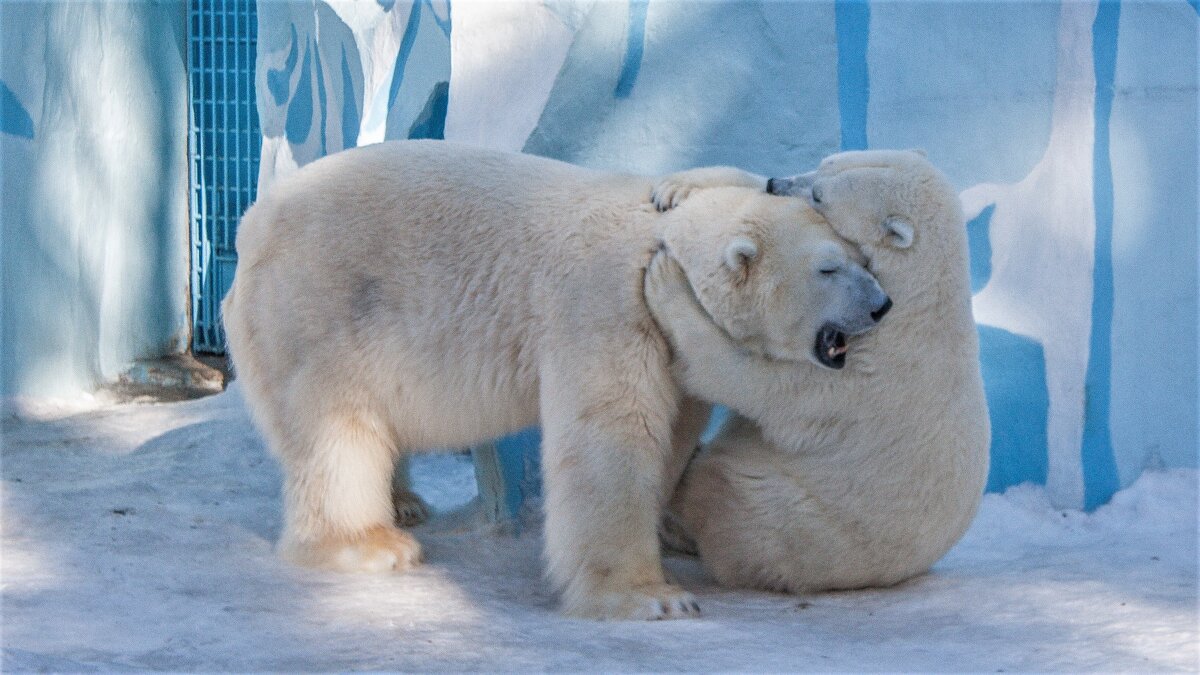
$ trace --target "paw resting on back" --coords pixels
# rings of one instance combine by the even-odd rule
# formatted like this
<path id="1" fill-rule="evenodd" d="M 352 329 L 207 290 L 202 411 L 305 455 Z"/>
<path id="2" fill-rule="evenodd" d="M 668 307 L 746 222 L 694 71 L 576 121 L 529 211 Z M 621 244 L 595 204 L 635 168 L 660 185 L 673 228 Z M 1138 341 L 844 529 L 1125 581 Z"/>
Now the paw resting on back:
<path id="1" fill-rule="evenodd" d="M 651 200 L 658 211 L 662 212 L 677 207 L 698 186 L 676 174 L 661 181 L 652 189 Z"/>
<path id="2" fill-rule="evenodd" d="M 646 272 L 645 283 L 645 292 L 648 300 L 653 305 L 662 305 L 691 296 L 690 285 L 682 266 L 674 259 L 666 248 L 660 248 L 652 258 Z"/>
<path id="3" fill-rule="evenodd" d="M 662 330 L 669 333 L 672 326 L 678 321 L 686 321 L 690 305 L 696 303 L 690 284 L 681 265 L 663 248 L 654 255 L 647 269 L 644 285 L 644 292 L 649 309 Z"/>
<path id="4" fill-rule="evenodd" d="M 725 186 L 739 186 L 766 190 L 766 178 L 733 167 L 718 166 L 692 169 L 671 174 L 660 180 L 651 192 L 651 200 L 659 211 L 665 211 L 678 206 L 696 190 L 707 188 Z"/>

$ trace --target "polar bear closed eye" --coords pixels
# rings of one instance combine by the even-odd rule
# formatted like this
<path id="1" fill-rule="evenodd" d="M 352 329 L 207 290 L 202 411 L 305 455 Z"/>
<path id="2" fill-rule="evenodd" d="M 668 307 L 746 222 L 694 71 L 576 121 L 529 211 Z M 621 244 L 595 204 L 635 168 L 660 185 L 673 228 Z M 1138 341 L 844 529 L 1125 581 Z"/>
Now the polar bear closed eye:
<path id="1" fill-rule="evenodd" d="M 727 182 L 799 196 L 825 218 L 834 231 L 859 246 L 870 261 L 870 269 L 894 301 L 894 309 L 877 328 L 857 339 L 849 365 L 838 374 L 804 363 L 784 363 L 755 357 L 730 336 L 708 329 L 687 282 L 668 260 L 655 259 L 647 276 L 646 298 L 676 353 L 672 371 L 690 393 L 738 411 L 687 468 L 670 504 L 671 518 L 694 543 L 706 568 L 722 583 L 792 591 L 809 591 L 890 585 L 924 572 L 960 538 L 976 512 L 988 471 L 989 424 L 979 367 L 977 335 L 971 313 L 965 223 L 955 190 L 919 152 L 867 151 L 833 155 L 812 174 L 769 180 L 732 169 L 709 169 L 698 175 L 706 185 L 688 187 L 690 171 L 663 179 L 653 195 L 686 194 L 682 204 L 702 196 L 722 174 Z"/>

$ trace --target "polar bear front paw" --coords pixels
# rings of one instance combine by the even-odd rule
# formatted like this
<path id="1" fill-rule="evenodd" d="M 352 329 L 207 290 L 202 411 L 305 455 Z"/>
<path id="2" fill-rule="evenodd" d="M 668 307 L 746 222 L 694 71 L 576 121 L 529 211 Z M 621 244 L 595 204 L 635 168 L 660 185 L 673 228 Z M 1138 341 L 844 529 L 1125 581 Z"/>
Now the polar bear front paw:
<path id="1" fill-rule="evenodd" d="M 648 308 L 660 328 L 669 339 L 673 339 L 679 327 L 703 317 L 703 312 L 699 307 L 691 286 L 681 265 L 664 249 L 660 249 L 653 257 L 647 269 L 644 284 L 644 293 Z"/>
<path id="2" fill-rule="evenodd" d="M 567 614 L 575 617 L 605 620 L 655 620 L 697 618 L 701 613 L 700 608 L 693 595 L 676 586 L 663 583 L 637 587 L 625 591 L 606 590 L 593 592 L 571 606 L 565 608 Z"/>
<path id="3" fill-rule="evenodd" d="M 677 207 L 697 189 L 726 186 L 740 186 L 766 190 L 767 178 L 732 167 L 718 166 L 692 169 L 671 174 L 660 180 L 651 191 L 651 201 L 659 212 Z"/>
<path id="4" fill-rule="evenodd" d="M 699 186 L 686 180 L 688 173 L 684 173 L 674 174 L 659 182 L 653 189 L 651 195 L 651 200 L 657 210 L 663 212 L 673 208 L 682 203 L 694 189 Z"/>

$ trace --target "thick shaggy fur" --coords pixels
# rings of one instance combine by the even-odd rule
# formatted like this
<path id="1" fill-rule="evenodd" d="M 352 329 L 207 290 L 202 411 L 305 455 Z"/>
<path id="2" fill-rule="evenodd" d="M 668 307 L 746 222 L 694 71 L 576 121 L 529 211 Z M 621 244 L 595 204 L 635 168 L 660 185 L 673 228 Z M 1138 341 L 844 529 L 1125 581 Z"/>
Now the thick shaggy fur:
<path id="1" fill-rule="evenodd" d="M 654 260 L 647 276 L 647 303 L 679 354 L 674 371 L 689 392 L 739 412 L 688 468 L 670 507 L 696 545 L 706 567 L 723 584 L 793 591 L 809 591 L 891 585 L 924 572 L 960 538 L 976 512 L 988 470 L 989 424 L 978 359 L 977 334 L 971 314 L 965 224 L 956 193 L 941 174 L 918 153 L 871 151 L 838 154 L 825 160 L 817 171 L 795 181 L 838 233 L 861 246 L 874 273 L 895 304 L 876 330 L 851 341 L 846 368 L 838 373 L 809 364 L 758 359 L 707 321 L 679 267 L 662 255 Z M 686 172 L 666 180 L 655 193 L 667 206 L 695 188 L 722 183 L 764 187 L 765 179 L 731 170 L 708 170 L 692 181 Z"/>
<path id="2" fill-rule="evenodd" d="M 420 544 L 397 525 L 390 478 L 397 458 L 417 448 L 466 446 L 540 422 L 543 429 L 547 571 L 570 614 L 606 618 L 686 616 L 697 611 L 693 597 L 664 580 L 655 528 L 664 503 L 706 419 L 707 406 L 683 398 L 669 373 L 669 350 L 647 311 L 642 293 L 644 271 L 659 238 L 668 230 L 707 232 L 711 260 L 725 260 L 726 238 L 791 227 L 795 201 L 737 188 L 718 189 L 719 199 L 660 215 L 648 202 L 653 179 L 596 172 L 542 158 L 474 149 L 443 142 L 414 141 L 377 144 L 320 159 L 280 183 L 245 215 L 238 233 L 239 270 L 223 306 L 229 345 L 255 419 L 281 463 L 285 474 L 285 522 L 281 553 L 302 564 L 351 570 L 404 569 L 420 561 Z M 717 291 L 764 316 L 794 316 L 798 311 L 749 284 Z M 836 239 L 822 224 L 824 242 Z"/>

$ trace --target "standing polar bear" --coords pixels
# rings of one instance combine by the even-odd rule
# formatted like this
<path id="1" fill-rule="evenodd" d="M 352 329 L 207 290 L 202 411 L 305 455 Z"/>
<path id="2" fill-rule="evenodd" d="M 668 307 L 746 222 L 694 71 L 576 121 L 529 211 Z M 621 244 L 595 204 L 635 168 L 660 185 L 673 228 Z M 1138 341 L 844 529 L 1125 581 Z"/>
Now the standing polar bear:
<path id="1" fill-rule="evenodd" d="M 772 358 L 808 359 L 833 324 L 852 332 L 868 329 L 885 298 L 878 285 L 824 223 L 797 201 L 738 187 L 715 190 L 666 215 L 650 206 L 651 178 L 595 172 L 548 159 L 482 150 L 436 141 L 380 143 L 322 158 L 279 183 L 245 215 L 238 233 L 239 270 L 223 306 L 228 342 L 254 418 L 283 467 L 286 520 L 279 547 L 286 557 L 304 564 L 350 570 L 405 569 L 420 561 L 420 544 L 396 525 L 391 476 L 397 458 L 417 448 L 466 446 L 541 422 L 545 473 L 545 542 L 548 573 L 570 614 L 602 618 L 662 618 L 695 614 L 695 599 L 664 580 L 656 529 L 664 502 L 706 420 L 708 406 L 683 398 L 670 375 L 668 348 L 644 305 L 643 274 L 659 238 L 674 247 L 688 273 L 706 281 L 700 300 L 730 335 Z"/>
<path id="2" fill-rule="evenodd" d="M 657 187 L 654 198 L 665 208 L 690 201 L 690 191 L 711 184 L 738 184 L 805 197 L 839 234 L 862 247 L 870 268 L 896 303 L 882 325 L 848 345 L 845 370 L 836 374 L 805 364 L 758 359 L 708 320 L 692 293 L 704 294 L 703 282 L 660 254 L 647 273 L 647 303 L 678 355 L 675 371 L 688 392 L 739 411 L 688 467 L 671 504 L 672 515 L 694 542 L 705 565 L 721 583 L 793 591 L 809 591 L 891 585 L 924 572 L 960 538 L 978 509 L 988 469 L 989 421 L 980 372 L 977 335 L 971 312 L 965 223 L 957 195 L 945 179 L 920 153 L 901 151 L 861 151 L 830 156 L 810 175 L 771 181 L 730 169 L 706 169 L 670 177 Z"/>

